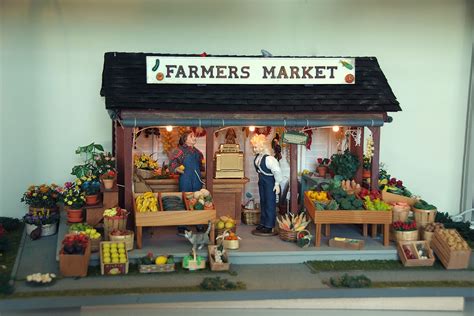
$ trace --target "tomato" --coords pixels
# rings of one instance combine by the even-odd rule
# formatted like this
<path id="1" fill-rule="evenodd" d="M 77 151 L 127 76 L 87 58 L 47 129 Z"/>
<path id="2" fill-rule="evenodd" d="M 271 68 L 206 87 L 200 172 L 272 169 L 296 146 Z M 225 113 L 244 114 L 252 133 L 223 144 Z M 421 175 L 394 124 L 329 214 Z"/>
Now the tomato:
<path id="1" fill-rule="evenodd" d="M 346 83 L 350 83 L 354 82 L 355 77 L 353 77 L 355 76 L 351 74 L 347 74 L 345 77 L 345 81 Z"/>

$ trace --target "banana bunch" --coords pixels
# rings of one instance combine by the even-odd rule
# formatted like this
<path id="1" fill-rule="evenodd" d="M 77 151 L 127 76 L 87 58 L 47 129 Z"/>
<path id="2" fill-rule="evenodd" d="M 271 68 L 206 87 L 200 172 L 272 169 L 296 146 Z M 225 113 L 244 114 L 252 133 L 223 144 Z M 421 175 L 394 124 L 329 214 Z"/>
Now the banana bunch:
<path id="1" fill-rule="evenodd" d="M 302 213 L 298 215 L 291 213 L 290 215 L 286 214 L 284 215 L 286 216 L 281 216 L 279 219 L 277 216 L 277 223 L 279 224 L 279 228 L 286 231 L 300 231 L 304 230 L 309 223 L 309 220 L 308 222 L 304 213 Z"/>
<path id="2" fill-rule="evenodd" d="M 158 200 L 156 196 L 151 192 L 147 192 L 143 194 L 136 197 L 136 205 L 138 212 L 157 212 L 158 210 Z"/>

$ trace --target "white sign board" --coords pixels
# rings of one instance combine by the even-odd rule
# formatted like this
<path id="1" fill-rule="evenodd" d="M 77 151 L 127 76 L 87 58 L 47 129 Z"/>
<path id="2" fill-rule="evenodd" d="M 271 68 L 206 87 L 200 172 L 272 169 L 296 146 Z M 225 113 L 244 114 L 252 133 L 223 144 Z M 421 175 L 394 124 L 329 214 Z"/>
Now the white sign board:
<path id="1" fill-rule="evenodd" d="M 218 57 L 182 57 L 146 56 L 147 84 L 280 84 L 355 84 L 355 58 L 278 58 L 274 57 L 268 58 Z"/>

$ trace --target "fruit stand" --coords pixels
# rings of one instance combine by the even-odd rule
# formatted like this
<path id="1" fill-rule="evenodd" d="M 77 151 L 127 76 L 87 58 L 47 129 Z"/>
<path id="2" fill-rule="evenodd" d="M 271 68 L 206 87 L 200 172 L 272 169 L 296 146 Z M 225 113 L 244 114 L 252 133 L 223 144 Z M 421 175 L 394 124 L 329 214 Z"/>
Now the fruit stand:
<path id="1" fill-rule="evenodd" d="M 134 208 L 136 232 L 136 242 L 138 250 L 142 248 L 142 233 L 143 227 L 157 227 L 170 226 L 189 225 L 208 224 L 209 220 L 211 223 L 210 237 L 211 241 L 215 240 L 214 231 L 214 222 L 216 218 L 216 209 L 191 210 L 183 192 L 150 193 L 149 194 L 153 195 L 157 200 L 159 204 L 159 208 L 155 211 L 149 211 L 141 212 L 136 202 L 134 204 Z M 162 200 L 164 196 L 180 196 L 183 200 L 185 202 L 186 210 L 182 210 L 164 211 Z M 134 200 L 137 201 L 137 198 L 142 194 L 134 193 Z"/>
<path id="2" fill-rule="evenodd" d="M 308 195 L 308 191 L 304 193 L 304 204 L 308 214 L 314 222 L 316 228 L 315 235 L 315 246 L 320 248 L 321 240 L 321 236 L 322 224 L 326 224 L 326 227 L 331 224 L 383 224 L 383 242 L 384 246 L 389 246 L 389 228 L 392 221 L 392 211 L 380 211 L 358 210 L 334 210 L 324 211 L 316 210 L 311 200 Z"/>

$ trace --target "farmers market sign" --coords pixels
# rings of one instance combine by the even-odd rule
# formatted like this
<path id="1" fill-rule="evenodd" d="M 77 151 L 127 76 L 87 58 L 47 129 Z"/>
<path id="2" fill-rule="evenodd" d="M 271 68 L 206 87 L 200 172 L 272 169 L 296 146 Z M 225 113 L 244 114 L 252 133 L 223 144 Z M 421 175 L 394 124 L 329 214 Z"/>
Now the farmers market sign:
<path id="1" fill-rule="evenodd" d="M 355 84 L 355 58 L 254 58 L 198 57 L 178 57 L 146 56 L 147 84 Z"/>

